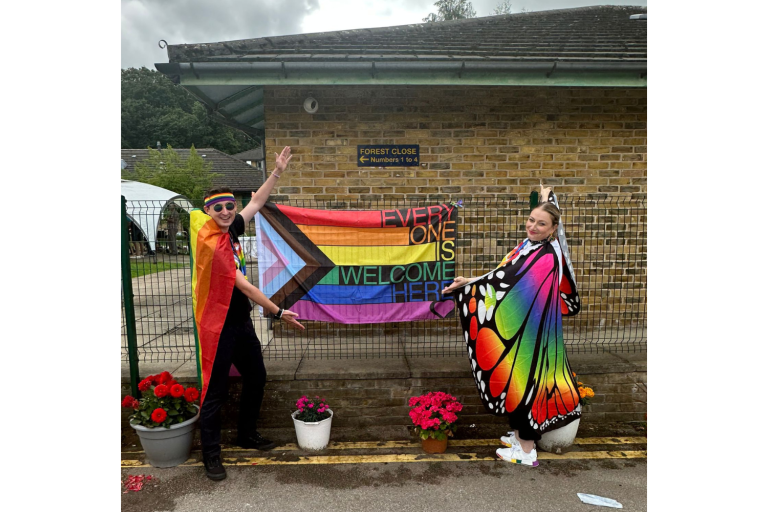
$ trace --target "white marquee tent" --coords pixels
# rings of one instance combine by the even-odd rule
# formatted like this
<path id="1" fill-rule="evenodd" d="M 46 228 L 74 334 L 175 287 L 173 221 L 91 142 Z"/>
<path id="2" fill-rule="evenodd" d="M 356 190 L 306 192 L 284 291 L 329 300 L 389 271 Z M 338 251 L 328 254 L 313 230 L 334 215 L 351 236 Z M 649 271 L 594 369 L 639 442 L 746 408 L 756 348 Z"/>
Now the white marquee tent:
<path id="1" fill-rule="evenodd" d="M 135 181 L 121 180 L 121 194 L 126 198 L 126 212 L 129 219 L 141 230 L 148 242 L 152 251 L 154 251 L 159 222 L 162 218 L 163 213 L 171 202 L 189 212 L 194 208 L 191 202 L 184 196 L 163 188 Z"/>

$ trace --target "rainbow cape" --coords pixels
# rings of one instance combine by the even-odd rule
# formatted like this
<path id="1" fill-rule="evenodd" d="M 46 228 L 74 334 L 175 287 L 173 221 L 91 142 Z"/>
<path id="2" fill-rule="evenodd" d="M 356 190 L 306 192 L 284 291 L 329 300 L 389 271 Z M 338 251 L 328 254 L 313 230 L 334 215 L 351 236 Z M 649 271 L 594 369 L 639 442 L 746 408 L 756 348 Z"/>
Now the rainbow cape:
<path id="1" fill-rule="evenodd" d="M 198 337 L 197 343 L 198 375 L 202 390 L 200 404 L 202 406 L 207 390 L 221 332 L 227 315 L 234 286 L 236 268 L 233 262 L 232 250 L 228 235 L 222 232 L 213 219 L 200 210 L 195 209 L 190 214 L 191 253 L 193 258 L 192 273 L 193 307 Z"/>
<path id="2" fill-rule="evenodd" d="M 456 207 L 444 204 L 398 210 L 337 211 L 307 209 L 267 203 L 256 216 L 256 227 L 260 291 L 281 307 L 296 312 L 300 319 L 352 324 L 413 321 L 443 318 L 454 313 L 452 299 L 442 296 L 441 290 L 455 278 Z"/>

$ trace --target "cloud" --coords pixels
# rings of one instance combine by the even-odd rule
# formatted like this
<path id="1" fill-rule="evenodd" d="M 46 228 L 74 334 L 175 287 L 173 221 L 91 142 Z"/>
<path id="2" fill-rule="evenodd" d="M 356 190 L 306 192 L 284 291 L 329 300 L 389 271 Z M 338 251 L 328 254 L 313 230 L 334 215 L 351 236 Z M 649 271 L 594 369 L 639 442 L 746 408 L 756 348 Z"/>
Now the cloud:
<path id="1" fill-rule="evenodd" d="M 161 38 L 170 44 L 203 43 L 303 33 L 302 24 L 304 17 L 319 9 L 321 0 L 121 0 L 121 68 L 146 66 L 152 69 L 155 62 L 168 62 L 167 53 L 157 45 Z"/>

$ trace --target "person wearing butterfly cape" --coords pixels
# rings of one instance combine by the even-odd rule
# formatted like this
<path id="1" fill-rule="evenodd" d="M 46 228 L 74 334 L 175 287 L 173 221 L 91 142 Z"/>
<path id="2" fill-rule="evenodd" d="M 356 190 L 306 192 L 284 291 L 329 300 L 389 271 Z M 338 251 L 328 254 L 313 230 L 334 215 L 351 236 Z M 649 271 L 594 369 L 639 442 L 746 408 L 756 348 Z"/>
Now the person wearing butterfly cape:
<path id="1" fill-rule="evenodd" d="M 193 306 L 198 334 L 197 350 L 199 378 L 202 383 L 200 424 L 203 460 L 207 476 L 214 480 L 222 480 L 227 476 L 221 461 L 221 408 L 228 396 L 229 372 L 233 363 L 243 378 L 236 445 L 250 449 L 269 450 L 275 447 L 275 443 L 262 437 L 256 429 L 266 381 L 266 373 L 261 352 L 261 346 L 250 317 L 251 307 L 249 299 L 255 302 L 276 319 L 285 321 L 290 326 L 303 330 L 304 326 L 297 321 L 297 314 L 280 308 L 269 300 L 260 290 L 248 282 L 245 255 L 238 238 L 245 233 L 245 223 L 250 221 L 267 200 L 281 173 L 285 171 L 291 158 L 290 147 L 285 147 L 281 154 L 276 156 L 275 169 L 243 209 L 241 214 L 237 212 L 237 203 L 231 189 L 221 187 L 212 189 L 206 193 L 203 211 L 193 210 L 190 214 L 190 229 L 193 261 Z"/>
<path id="2" fill-rule="evenodd" d="M 526 223 L 527 237 L 505 256 L 497 268 L 480 277 L 474 278 L 457 277 L 442 293 L 454 295 L 474 376 L 484 407 L 494 415 L 507 415 L 511 431 L 500 439 L 507 448 L 497 449 L 497 456 L 505 461 L 538 467 L 535 443 L 543 433 L 563 426 L 580 417 L 578 389 L 564 349 L 561 318 L 579 313 L 580 305 L 556 196 L 549 189 L 541 186 L 542 202 L 531 211 Z"/>

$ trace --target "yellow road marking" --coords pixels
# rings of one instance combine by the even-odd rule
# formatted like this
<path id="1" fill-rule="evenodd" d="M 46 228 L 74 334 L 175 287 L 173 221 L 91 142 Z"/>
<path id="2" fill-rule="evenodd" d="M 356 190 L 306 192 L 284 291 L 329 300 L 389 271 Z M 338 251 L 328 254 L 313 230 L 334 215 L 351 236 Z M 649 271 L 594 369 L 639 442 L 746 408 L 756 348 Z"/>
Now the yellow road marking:
<path id="1" fill-rule="evenodd" d="M 319 464 L 351 464 L 397 462 L 405 463 L 414 462 L 467 462 L 500 460 L 494 456 L 480 456 L 475 453 L 446 453 L 442 454 L 397 454 L 375 455 L 327 456 L 301 456 L 293 460 L 279 460 L 275 457 L 232 458 L 222 457 L 223 465 L 236 466 L 267 465 L 296 465 Z M 560 455 L 543 452 L 538 454 L 538 460 L 569 460 L 592 459 L 620 459 L 647 458 L 647 450 L 638 451 L 601 451 L 571 452 Z M 123 460 L 121 467 L 152 467 L 147 464 L 141 464 L 136 460 Z M 191 459 L 180 466 L 187 467 L 202 466 L 202 462 L 198 462 Z"/>
<path id="2" fill-rule="evenodd" d="M 416 448 L 421 448 L 420 442 L 404 441 L 393 441 L 383 442 L 371 441 L 369 442 L 330 442 L 327 449 L 332 450 L 373 449 Z M 594 438 L 578 438 L 574 441 L 574 445 L 619 444 L 647 444 L 647 438 L 643 437 L 596 437 Z M 501 446 L 500 441 L 496 439 L 481 439 L 449 440 L 449 446 L 456 447 L 489 446 Z M 271 452 L 288 451 L 295 451 L 300 449 L 294 442 L 274 448 Z M 246 451 L 242 448 L 224 448 L 221 452 Z M 144 451 L 124 451 L 123 454 L 140 454 Z"/>
<path id="3" fill-rule="evenodd" d="M 593 438 L 575 438 L 574 445 L 610 444 L 647 444 L 647 437 L 595 437 Z"/>

